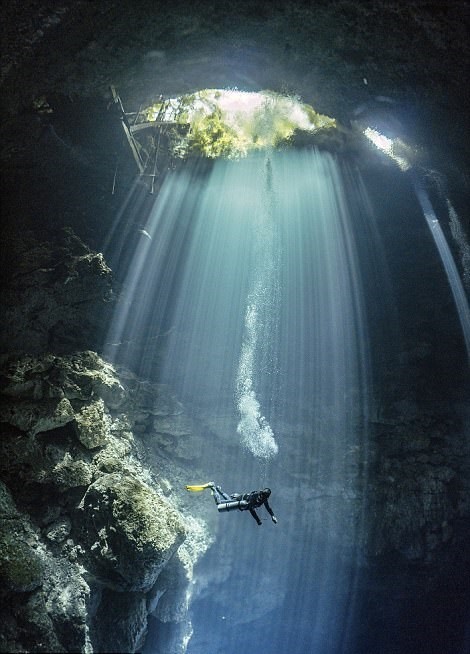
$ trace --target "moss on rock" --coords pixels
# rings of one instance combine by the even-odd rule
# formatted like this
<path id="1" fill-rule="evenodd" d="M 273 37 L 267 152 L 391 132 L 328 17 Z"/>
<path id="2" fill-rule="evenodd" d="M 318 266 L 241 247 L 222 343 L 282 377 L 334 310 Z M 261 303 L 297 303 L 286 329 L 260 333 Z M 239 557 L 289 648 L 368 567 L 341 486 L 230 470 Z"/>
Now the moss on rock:
<path id="1" fill-rule="evenodd" d="M 16 592 L 30 592 L 41 584 L 43 575 L 43 571 L 40 559 L 27 544 L 18 540 L 16 536 L 22 524 L 19 523 L 15 524 L 4 524 L 0 525 L 0 578 L 5 587 Z M 8 533 L 11 527 L 13 533 Z"/>
<path id="2" fill-rule="evenodd" d="M 41 560 L 32 548 L 30 543 L 35 544 L 37 539 L 27 517 L 23 515 L 17 510 L 10 493 L 6 486 L 0 481 L 0 589 L 18 592 L 29 592 L 41 584 L 43 573 Z"/>
<path id="3" fill-rule="evenodd" d="M 0 519 L 4 520 L 9 519 L 17 517 L 18 513 L 15 504 L 11 495 L 4 483 L 0 480 Z"/>
<path id="4" fill-rule="evenodd" d="M 126 393 L 116 374 L 114 368 L 93 351 L 87 350 L 63 357 L 50 354 L 45 354 L 35 357 L 27 355 L 20 357 L 6 357 L 1 363 L 2 386 L 1 393 L 11 401 L 23 400 L 32 403 L 46 400 L 67 398 L 69 400 L 93 401 L 99 398 L 103 399 L 107 406 L 115 408 L 122 404 L 126 397 Z"/>
<path id="5" fill-rule="evenodd" d="M 92 480 L 92 467 L 83 460 L 74 460 L 70 454 L 66 452 L 62 460 L 57 463 L 47 478 L 53 482 L 58 486 L 66 489 L 89 485 Z"/>
<path id="6" fill-rule="evenodd" d="M 109 433 L 109 425 L 110 421 L 106 413 L 103 400 L 101 398 L 96 401 L 83 407 L 76 415 L 76 420 L 78 436 L 81 443 L 88 449 L 94 449 L 101 446 L 105 443 Z"/>
<path id="7" fill-rule="evenodd" d="M 84 351 L 75 355 L 71 355 L 68 359 L 71 370 L 71 377 L 79 387 L 88 387 L 92 397 L 101 397 L 107 406 L 114 409 L 120 407 L 126 398 L 126 394 L 125 390 L 120 382 L 112 365 L 103 360 L 98 354 L 92 351 Z"/>
<path id="8" fill-rule="evenodd" d="M 125 590 L 146 591 L 154 584 L 160 572 L 174 553 L 185 537 L 185 530 L 181 516 L 170 504 L 147 485 L 137 478 L 114 473 L 105 475 L 92 484 L 87 491 L 80 505 L 81 513 L 80 520 L 83 540 L 89 547 L 89 554 L 101 578 L 119 589 Z"/>
<path id="9" fill-rule="evenodd" d="M 72 421 L 75 417 L 74 412 L 69 400 L 64 397 L 60 399 L 45 400 L 38 402 L 32 401 L 22 401 L 12 402 L 3 398 L 0 403 L 0 420 L 8 423 L 27 433 L 34 435 L 38 433 L 52 430 L 63 426 Z"/>

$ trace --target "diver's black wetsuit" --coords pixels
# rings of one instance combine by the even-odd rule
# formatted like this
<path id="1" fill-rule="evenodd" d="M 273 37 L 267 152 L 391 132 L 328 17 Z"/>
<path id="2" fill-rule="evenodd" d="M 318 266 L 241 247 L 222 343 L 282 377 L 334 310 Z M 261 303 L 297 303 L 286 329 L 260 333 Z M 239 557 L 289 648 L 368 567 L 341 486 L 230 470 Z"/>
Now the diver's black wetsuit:
<path id="1" fill-rule="evenodd" d="M 259 526 L 263 523 L 254 509 L 264 506 L 270 515 L 273 522 L 277 524 L 277 520 L 268 502 L 271 491 L 269 488 L 244 494 L 233 494 L 229 495 L 223 491 L 220 486 L 211 486 L 213 494 L 217 507 L 220 512 L 233 510 L 237 509 L 243 511 L 248 510 Z"/>

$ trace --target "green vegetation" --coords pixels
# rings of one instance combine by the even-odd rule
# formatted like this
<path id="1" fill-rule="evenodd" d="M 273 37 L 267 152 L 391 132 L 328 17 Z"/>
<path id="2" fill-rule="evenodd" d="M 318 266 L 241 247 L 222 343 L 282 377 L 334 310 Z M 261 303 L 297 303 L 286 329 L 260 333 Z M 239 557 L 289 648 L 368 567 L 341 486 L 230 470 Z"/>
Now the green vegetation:
<path id="1" fill-rule="evenodd" d="M 311 133 L 318 130 L 337 126 L 335 120 L 327 116 L 317 113 L 311 106 L 301 102 L 298 98 L 279 95 L 271 92 L 251 93 L 232 90 L 216 90 L 208 89 L 197 93 L 159 102 L 145 109 L 141 114 L 145 122 L 157 122 L 166 129 L 173 156 L 184 158 L 190 155 L 200 154 L 209 158 L 236 158 L 247 155 L 249 151 L 282 146 L 288 143 L 294 133 L 300 130 Z"/>
<path id="2" fill-rule="evenodd" d="M 229 158 L 235 154 L 239 148 L 239 139 L 235 131 L 227 125 L 224 121 L 222 112 L 220 108 L 215 108 L 211 114 L 207 115 L 200 113 L 196 114 L 192 122 L 187 141 L 189 153 L 199 153 L 210 158 L 225 157 Z"/>

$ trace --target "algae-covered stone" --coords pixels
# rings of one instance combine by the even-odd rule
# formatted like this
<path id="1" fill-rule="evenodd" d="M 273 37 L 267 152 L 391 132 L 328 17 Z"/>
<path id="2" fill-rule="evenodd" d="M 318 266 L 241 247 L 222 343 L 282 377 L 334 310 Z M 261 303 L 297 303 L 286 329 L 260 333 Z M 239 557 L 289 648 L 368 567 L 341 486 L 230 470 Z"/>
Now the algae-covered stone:
<path id="1" fill-rule="evenodd" d="M 72 406 L 67 398 L 43 400 L 42 402 L 35 402 L 23 401 L 13 402 L 2 397 L 0 404 L 0 420 L 10 424 L 32 435 L 42 432 L 49 431 L 61 427 L 74 420 L 75 416 Z"/>
<path id="2" fill-rule="evenodd" d="M 106 414 L 103 400 L 101 398 L 84 407 L 76 415 L 76 421 L 78 437 L 81 443 L 88 449 L 94 449 L 101 446 L 105 443 L 109 433 L 109 428 L 110 420 Z"/>
<path id="3" fill-rule="evenodd" d="M 51 557 L 46 560 L 47 575 L 44 580 L 43 589 L 46 600 L 46 608 L 62 646 L 62 651 L 69 652 L 75 652 L 90 653 L 89 630 L 87 623 L 87 616 L 90 593 L 90 589 L 83 575 L 83 569 L 80 565 L 59 557 Z"/>
<path id="4" fill-rule="evenodd" d="M 89 487 L 80 505 L 83 541 L 87 543 L 91 557 L 95 564 L 101 577 L 108 580 L 109 584 L 124 590 L 146 591 L 154 584 L 160 572 L 184 539 L 185 532 L 181 516 L 169 503 L 143 482 L 133 477 L 113 473 L 100 478 Z"/>
<path id="5" fill-rule="evenodd" d="M 15 399 L 29 399 L 40 400 L 57 397 L 65 397 L 62 389 L 63 377 L 60 372 L 59 358 L 49 353 L 36 357 L 26 355 L 22 357 L 8 359 L 3 363 L 2 370 L 3 381 L 2 394 Z"/>
<path id="6" fill-rule="evenodd" d="M 185 524 L 187 532 L 187 537 L 163 571 L 148 596 L 149 609 L 161 623 L 178 622 L 186 619 L 187 615 L 189 598 L 188 587 L 193 579 L 193 569 L 195 564 L 213 543 L 213 537 L 203 521 L 186 515 Z"/>
<path id="7" fill-rule="evenodd" d="M 22 621 L 24 624 L 24 641 L 22 638 L 22 644 L 25 648 L 25 650 L 30 652 L 37 651 L 52 653 L 53 652 L 63 652 L 64 648 L 58 639 L 53 622 L 47 610 L 45 597 L 40 588 L 37 591 L 30 594 L 24 606 L 22 616 Z M 14 635 L 18 638 L 18 629 Z"/>
<path id="8" fill-rule="evenodd" d="M 87 350 L 63 357 L 45 354 L 34 357 L 28 356 L 8 358 L 0 363 L 2 379 L 1 394 L 11 401 L 44 401 L 64 398 L 84 401 L 102 398 L 108 407 L 117 408 L 126 398 L 126 392 L 119 380 L 113 367 L 94 352 Z"/>
<path id="9" fill-rule="evenodd" d="M 17 517 L 18 511 L 11 495 L 8 489 L 4 483 L 0 479 L 0 519 L 4 520 Z"/>
<path id="10" fill-rule="evenodd" d="M 108 415 L 106 416 L 108 429 L 106 440 L 102 447 L 93 452 L 93 464 L 97 470 L 107 473 L 121 472 L 130 468 L 134 468 L 136 462 L 131 460 L 130 454 L 135 443 L 133 432 L 131 430 L 128 418 L 125 414 L 120 414 L 116 417 L 112 418 Z"/>
<path id="11" fill-rule="evenodd" d="M 0 577 L 2 585 L 11 590 L 17 592 L 29 592 L 33 590 L 41 584 L 43 575 L 43 571 L 40 559 L 33 551 L 30 546 L 18 539 L 17 535 L 21 528 L 21 523 L 0 524 Z M 12 533 L 8 532 L 11 527 Z"/>
<path id="12" fill-rule="evenodd" d="M 64 517 L 50 525 L 46 532 L 46 538 L 52 542 L 63 542 L 67 537 L 70 533 L 71 529 L 71 523 L 68 517 L 64 516 Z"/>
<path id="13" fill-rule="evenodd" d="M 99 470 L 108 473 L 123 471 L 129 464 L 129 454 L 131 450 L 131 442 L 127 439 L 125 435 L 121 438 L 110 435 L 107 439 L 105 445 L 94 454 L 93 459 L 93 464 Z"/>
<path id="14" fill-rule="evenodd" d="M 29 592 L 41 584 L 43 573 L 41 561 L 31 545 L 38 541 L 27 517 L 22 514 L 17 510 L 10 493 L 6 486 L 0 481 L 0 584 L 1 588 L 17 592 Z"/>
<path id="15" fill-rule="evenodd" d="M 125 390 L 120 382 L 112 365 L 104 361 L 99 355 L 92 351 L 85 351 L 69 357 L 69 362 L 71 370 L 70 378 L 81 388 L 88 388 L 91 392 L 91 396 L 102 398 L 107 406 L 114 409 L 118 408 L 126 398 L 126 394 Z"/>
<path id="16" fill-rule="evenodd" d="M 74 460 L 67 451 L 62 460 L 54 466 L 53 470 L 49 474 L 48 479 L 54 482 L 57 486 L 65 488 L 74 488 L 82 486 L 87 486 L 91 483 L 92 477 L 92 471 L 91 466 L 81 459 Z"/>

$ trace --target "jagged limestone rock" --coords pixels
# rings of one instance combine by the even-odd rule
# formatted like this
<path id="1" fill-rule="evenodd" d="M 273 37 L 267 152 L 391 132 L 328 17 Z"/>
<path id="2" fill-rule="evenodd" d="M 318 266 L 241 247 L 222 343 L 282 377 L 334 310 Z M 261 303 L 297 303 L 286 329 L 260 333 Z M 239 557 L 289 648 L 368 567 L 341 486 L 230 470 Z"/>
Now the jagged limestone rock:
<path id="1" fill-rule="evenodd" d="M 85 654 L 91 654 L 92 650 L 90 642 L 88 622 L 88 610 L 87 605 L 89 601 L 90 590 L 89 586 L 83 577 L 84 570 L 81 565 L 72 562 L 62 557 L 48 557 L 45 564 L 48 572 L 43 585 L 43 590 L 46 600 L 46 610 L 51 619 L 63 649 L 68 652 L 79 651 Z"/>
<path id="2" fill-rule="evenodd" d="M 9 398 L 30 401 L 66 397 L 69 401 L 77 400 L 88 401 L 101 398 L 108 407 L 115 408 L 122 404 L 126 397 L 126 393 L 113 367 L 94 352 L 88 350 L 66 356 L 60 356 L 45 354 L 35 357 L 28 355 L 20 357 L 3 357 L 0 362 L 2 383 L 1 394 Z"/>
<path id="3" fill-rule="evenodd" d="M 86 624 L 88 587 L 82 576 L 83 568 L 63 558 L 60 553 L 53 555 L 41 540 L 38 532 L 33 527 L 28 516 L 18 511 L 8 489 L 0 481 L 0 588 L 1 624 L 7 626 L 0 637 L 0 651 L 48 651 L 55 652 L 72 651 L 91 652 L 88 643 L 88 629 Z M 17 608 L 21 606 L 21 620 L 16 623 Z"/>
<path id="4" fill-rule="evenodd" d="M 95 646 L 97 651 L 128 652 L 138 651 L 142 646 L 147 629 L 147 617 L 148 613 L 146 599 L 144 593 L 133 593 L 117 592 L 110 589 L 104 589 L 95 620 L 96 642 Z M 111 605 L 113 610 L 108 610 Z"/>
<path id="5" fill-rule="evenodd" d="M 30 592 L 42 583 L 44 570 L 42 562 L 35 550 L 38 543 L 38 537 L 28 517 L 18 511 L 10 492 L 4 483 L 0 481 L 0 597 L 7 590 L 18 592 Z"/>
<path id="6" fill-rule="evenodd" d="M 69 489 L 83 486 L 86 487 L 92 482 L 92 467 L 84 461 L 79 459 L 75 461 L 69 452 L 65 452 L 63 457 L 52 469 L 46 476 L 44 481 L 52 482 L 59 487 L 63 489 Z"/>
<path id="7" fill-rule="evenodd" d="M 26 529 L 9 494 L 0 494 L 0 507 L 16 530 L 4 548 L 9 555 L 10 544 L 16 555 L 15 564 L 2 568 L 9 580 L 3 587 L 9 599 L 32 592 L 32 597 L 22 601 L 21 615 L 27 615 L 23 632 L 16 621 L 14 609 L 0 613 L 0 619 L 11 626 L 4 630 L 7 650 L 35 649 L 34 642 L 41 642 L 49 652 L 80 651 L 84 654 L 111 648 L 116 651 L 134 651 L 144 643 L 149 613 L 156 610 L 159 624 L 178 625 L 186 624 L 193 565 L 212 542 L 204 522 L 185 517 L 179 511 L 178 488 L 184 489 L 180 469 L 168 460 L 169 469 L 154 477 L 155 456 L 164 451 L 163 441 L 168 441 L 168 457 L 190 458 L 192 425 L 167 386 L 144 382 L 128 372 L 121 381 L 113 367 L 90 350 L 65 356 L 46 354 L 39 356 L 6 357 L 0 362 L 2 415 L 0 446 L 0 472 L 23 505 L 34 510 L 41 533 Z M 140 425 L 149 440 L 140 440 L 133 434 Z M 20 563 L 24 563 L 25 576 L 19 576 Z"/>
<path id="8" fill-rule="evenodd" d="M 100 478 L 89 487 L 80 505 L 81 532 L 84 541 L 89 548 L 89 555 L 101 578 L 120 590 L 148 591 L 152 587 L 161 571 L 184 539 L 185 533 L 182 517 L 168 502 L 147 485 L 137 478 L 113 473 Z"/>
<path id="9" fill-rule="evenodd" d="M 0 585 L 0 594 L 7 588 L 19 592 L 29 592 L 41 583 L 43 571 L 40 559 L 32 549 L 37 546 L 38 537 L 27 515 L 20 512 L 17 508 L 10 492 L 6 485 L 0 481 L 0 577 L 3 581 Z"/>
<path id="10" fill-rule="evenodd" d="M 108 438 L 108 439 L 104 447 L 99 449 L 93 458 L 93 463 L 95 467 L 104 473 L 121 472 L 127 468 L 126 464 L 131 448 L 130 442 L 126 440 L 121 440 L 112 436 Z"/>
<path id="11" fill-rule="evenodd" d="M 0 516 L 2 520 L 14 519 L 18 517 L 18 512 L 14 501 L 12 497 L 10 492 L 4 483 L 0 479 Z"/>
<path id="12" fill-rule="evenodd" d="M 109 426 L 110 420 L 106 414 L 104 401 L 100 398 L 96 401 L 83 407 L 75 416 L 77 427 L 78 437 L 81 443 L 88 449 L 94 449 L 105 444 L 109 431 Z"/>
<path id="13" fill-rule="evenodd" d="M 64 647 L 59 641 L 55 631 L 55 626 L 48 612 L 46 604 L 46 598 L 41 588 L 29 595 L 27 600 L 22 607 L 22 626 L 17 625 L 16 632 L 11 644 L 17 646 L 18 641 L 25 647 L 26 651 L 30 651 L 55 652 L 60 653 L 64 651 Z"/>
<path id="14" fill-rule="evenodd" d="M 89 386 L 92 396 L 102 398 L 107 407 L 111 409 L 116 409 L 120 407 L 127 397 L 127 393 L 121 383 L 113 366 L 105 361 L 97 354 L 91 351 L 85 351 L 77 355 L 70 356 L 70 363 L 73 370 L 72 377 L 81 388 L 84 384 Z"/>
<path id="15" fill-rule="evenodd" d="M 70 519 L 66 516 L 57 521 L 51 524 L 46 531 L 46 538 L 52 542 L 63 542 L 67 538 L 70 533 L 71 529 L 71 523 Z"/>
<path id="16" fill-rule="evenodd" d="M 2 364 L 2 373 L 3 383 L 2 394 L 12 398 L 35 400 L 58 397 L 64 397 L 64 393 L 61 387 L 65 377 L 59 373 L 58 367 L 54 370 L 57 357 L 51 354 L 46 354 L 39 357 L 35 357 L 27 355 L 20 358 L 12 358 L 4 357 L 5 361 Z"/>
<path id="17" fill-rule="evenodd" d="M 43 567 L 40 560 L 28 542 L 32 537 L 33 533 L 24 516 L 15 520 L 4 520 L 0 517 L 0 575 L 1 583 L 4 589 L 16 592 L 29 592 L 40 586 L 43 578 Z"/>
<path id="18" fill-rule="evenodd" d="M 185 517 L 185 523 L 187 534 L 186 538 L 159 577 L 148 598 L 149 609 L 161 623 L 173 622 L 177 623 L 186 619 L 190 597 L 188 590 L 193 579 L 193 568 L 198 559 L 202 556 L 213 543 L 214 537 L 210 533 L 206 525 L 202 520 L 192 517 Z"/>
<path id="19" fill-rule="evenodd" d="M 120 414 L 113 419 L 108 415 L 103 423 L 106 430 L 106 436 L 102 446 L 94 449 L 92 462 L 97 471 L 108 473 L 115 472 L 132 472 L 136 464 L 135 459 L 131 459 L 130 455 L 135 443 L 133 434 L 126 414 Z"/>
<path id="20" fill-rule="evenodd" d="M 32 484 L 39 484 L 51 490 L 53 486 L 56 492 L 63 493 L 81 486 L 86 487 L 91 483 L 95 469 L 86 450 L 77 443 L 73 428 L 69 424 L 59 430 L 41 433 L 34 436 L 26 435 L 10 427 L 4 425 L 0 432 L 0 472 L 4 477 L 19 494 L 33 497 L 38 495 L 38 489 L 33 488 Z M 44 510 L 54 518 L 55 513 L 53 507 L 43 506 Z"/>
<path id="21" fill-rule="evenodd" d="M 32 435 L 42 432 L 49 431 L 61 427 L 75 419 L 75 415 L 72 407 L 68 399 L 64 397 L 61 400 L 53 399 L 34 402 L 22 401 L 16 402 L 6 401 L 4 397 L 0 403 L 0 420 L 8 423 Z"/>
<path id="22" fill-rule="evenodd" d="M 33 527 L 29 518 L 26 514 L 19 512 L 7 486 L 0 481 L 0 652 L 19 652 L 28 651 L 61 652 L 65 649 L 56 636 L 53 622 L 46 608 L 46 599 L 43 587 L 55 566 L 48 563 L 49 553 L 42 547 L 38 533 Z"/>

